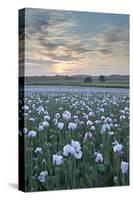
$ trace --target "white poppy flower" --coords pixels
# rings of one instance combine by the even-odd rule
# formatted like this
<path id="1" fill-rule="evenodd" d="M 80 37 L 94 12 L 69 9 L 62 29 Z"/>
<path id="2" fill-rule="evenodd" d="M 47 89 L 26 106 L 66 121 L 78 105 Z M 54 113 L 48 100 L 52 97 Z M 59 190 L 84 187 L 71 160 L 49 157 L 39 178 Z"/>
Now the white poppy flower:
<path id="1" fill-rule="evenodd" d="M 104 112 L 104 108 L 99 108 L 100 113 L 101 112 Z"/>
<path id="2" fill-rule="evenodd" d="M 82 155 L 82 151 L 77 151 L 76 153 L 76 150 L 74 154 L 73 154 L 76 159 L 81 159 Z"/>
<path id="3" fill-rule="evenodd" d="M 47 177 L 48 173 L 47 171 L 42 171 L 38 177 L 37 180 L 38 178 L 39 182 L 44 183 L 45 181 L 46 175 Z"/>
<path id="4" fill-rule="evenodd" d="M 38 178 L 39 182 L 44 183 L 45 181 L 45 176 L 40 176 L 42 175 L 38 176 Z"/>
<path id="5" fill-rule="evenodd" d="M 65 145 L 63 149 L 63 155 L 66 156 L 73 155 L 76 159 L 80 159 L 82 156 L 82 151 L 80 151 L 81 147 L 80 148 L 80 143 L 77 141 L 72 140 L 71 142 L 71 146 L 70 144 Z"/>
<path id="6" fill-rule="evenodd" d="M 35 120 L 35 118 L 29 118 L 29 122 L 30 121 L 34 122 Z"/>
<path id="7" fill-rule="evenodd" d="M 23 128 L 22 130 L 24 134 L 27 134 L 28 133 L 28 129 L 27 128 Z"/>
<path id="8" fill-rule="evenodd" d="M 109 135 L 111 136 L 115 134 L 114 133 L 113 131 L 109 131 L 108 134 Z"/>
<path id="9" fill-rule="evenodd" d="M 32 107 L 34 110 L 36 105 L 34 103 L 33 105 L 32 103 Z"/>
<path id="10" fill-rule="evenodd" d="M 105 116 L 101 116 L 101 120 L 105 120 Z"/>
<path id="11" fill-rule="evenodd" d="M 94 114 L 91 110 L 91 112 L 89 112 L 89 116 L 92 117 L 90 116 L 94 116 Z"/>
<path id="12" fill-rule="evenodd" d="M 64 123 L 62 122 L 58 122 L 57 127 L 58 129 L 62 130 L 64 126 Z"/>
<path id="13" fill-rule="evenodd" d="M 48 111 L 46 111 L 45 110 L 44 115 L 48 115 Z"/>
<path id="14" fill-rule="evenodd" d="M 100 153 L 95 152 L 94 155 L 97 157 L 95 159 L 96 163 L 102 163 L 103 161 L 103 155 Z"/>
<path id="15" fill-rule="evenodd" d="M 43 131 L 44 130 L 44 126 L 41 124 L 40 124 L 38 129 L 39 131 Z"/>
<path id="16" fill-rule="evenodd" d="M 71 118 L 71 113 L 69 111 L 65 111 L 62 115 L 65 120 L 70 120 Z"/>
<path id="17" fill-rule="evenodd" d="M 60 114 L 58 113 L 56 113 L 55 117 L 57 118 L 55 119 L 59 119 L 60 118 Z"/>
<path id="18" fill-rule="evenodd" d="M 37 132 L 33 130 L 32 130 L 28 132 L 28 136 L 31 137 L 35 137 L 37 134 Z"/>
<path id="19" fill-rule="evenodd" d="M 117 128 L 120 126 L 118 124 L 114 124 L 114 127 Z"/>
<path id="20" fill-rule="evenodd" d="M 123 147 L 123 145 L 121 144 L 117 144 L 113 147 L 113 151 L 116 153 L 120 153 L 122 151 Z"/>
<path id="21" fill-rule="evenodd" d="M 42 124 L 44 127 L 49 127 L 49 123 L 47 121 L 43 121 Z"/>
<path id="22" fill-rule="evenodd" d="M 23 113 L 23 114 L 26 118 L 28 115 L 28 113 Z"/>
<path id="23" fill-rule="evenodd" d="M 110 132 L 110 125 L 108 124 L 103 124 L 101 130 L 102 135 L 103 134 L 108 132 L 109 130 Z"/>
<path id="24" fill-rule="evenodd" d="M 73 118 L 74 120 L 78 120 L 78 116 L 76 115 L 74 115 Z"/>
<path id="25" fill-rule="evenodd" d="M 95 131 L 95 126 L 91 126 L 90 129 L 90 130 Z"/>
<path id="26" fill-rule="evenodd" d="M 43 106 L 39 106 L 37 109 L 37 110 L 39 114 L 44 113 L 44 109 Z"/>
<path id="27" fill-rule="evenodd" d="M 89 116 L 85 113 L 83 113 L 83 118 L 87 120 L 89 119 Z"/>
<path id="28" fill-rule="evenodd" d="M 77 124 L 72 122 L 71 121 L 68 125 L 68 129 L 71 130 L 75 130 L 77 128 Z"/>
<path id="29" fill-rule="evenodd" d="M 125 111 L 129 111 L 129 108 L 127 107 L 125 107 Z"/>
<path id="30" fill-rule="evenodd" d="M 106 117 L 104 121 L 106 124 L 109 123 L 113 122 L 112 121 L 112 118 L 108 117 Z"/>
<path id="31" fill-rule="evenodd" d="M 120 120 L 123 120 L 127 117 L 125 115 L 121 115 L 120 118 Z"/>
<path id="32" fill-rule="evenodd" d="M 84 140 L 90 140 L 93 136 L 91 132 L 86 132 L 84 138 Z"/>
<path id="33" fill-rule="evenodd" d="M 35 153 L 42 154 L 43 152 L 41 147 L 37 147 L 35 151 Z"/>
<path id="34" fill-rule="evenodd" d="M 118 144 L 118 142 L 115 138 L 114 142 L 112 142 L 112 144 L 113 146 Z"/>
<path id="35" fill-rule="evenodd" d="M 124 174 L 128 173 L 128 164 L 129 166 L 128 162 L 121 161 L 121 166 L 120 167 L 122 174 Z"/>
<path id="36" fill-rule="evenodd" d="M 119 112 L 123 115 L 125 115 L 125 111 L 123 110 L 122 110 Z"/>
<path id="37" fill-rule="evenodd" d="M 54 154 L 53 157 L 53 164 L 58 165 L 62 164 L 63 160 L 63 157 L 60 155 L 58 155 Z"/>
<path id="38" fill-rule="evenodd" d="M 90 120 L 88 120 L 87 123 L 88 126 L 92 126 L 93 124 L 94 123 Z"/>
<path id="39" fill-rule="evenodd" d="M 23 110 L 28 111 L 29 110 L 29 106 L 25 105 L 22 107 Z"/>
<path id="40" fill-rule="evenodd" d="M 45 115 L 47 116 L 44 116 L 44 120 L 47 121 L 49 121 L 51 119 L 49 115 Z"/>
<path id="41" fill-rule="evenodd" d="M 46 171 L 42 171 L 40 174 L 41 176 L 45 176 L 45 178 L 48 174 L 48 171 L 44 170 Z"/>
<path id="42" fill-rule="evenodd" d="M 72 140 L 71 142 L 71 146 L 75 148 L 76 151 L 80 151 L 81 147 L 79 142 L 77 141 Z"/>
<path id="43" fill-rule="evenodd" d="M 68 144 L 64 146 L 63 150 L 63 154 L 64 156 L 68 156 L 69 154 L 72 155 L 75 153 L 75 148 L 73 147 L 69 144 Z"/>
<path id="44" fill-rule="evenodd" d="M 97 125 L 101 123 L 101 120 L 95 120 L 95 124 L 97 124 Z"/>

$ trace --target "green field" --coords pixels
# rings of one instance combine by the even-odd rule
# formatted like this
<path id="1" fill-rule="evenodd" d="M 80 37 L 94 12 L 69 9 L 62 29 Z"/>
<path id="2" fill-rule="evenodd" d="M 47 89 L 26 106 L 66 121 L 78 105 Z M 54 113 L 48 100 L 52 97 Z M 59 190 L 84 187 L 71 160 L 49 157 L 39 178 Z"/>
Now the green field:
<path id="1" fill-rule="evenodd" d="M 46 80 L 42 81 L 34 81 L 26 84 L 31 85 L 57 85 L 72 86 L 77 86 L 92 87 L 107 87 L 111 88 L 109 87 L 118 88 L 129 88 L 129 81 L 125 80 L 124 81 L 118 80 L 114 80 L 116 81 L 112 80 L 113 81 L 109 80 L 108 80 L 103 83 L 102 83 L 98 81 L 94 81 L 91 83 L 85 83 L 81 80 L 75 81 L 77 80 L 52 80 L 46 81 L 48 80 L 44 81 Z"/>
<path id="2" fill-rule="evenodd" d="M 19 77 L 20 85 L 24 83 L 26 85 L 54 85 L 71 86 L 75 86 L 92 87 L 99 87 L 116 88 L 129 88 L 129 76 L 127 75 L 115 75 L 105 76 L 105 81 L 103 82 L 99 81 L 99 76 L 90 76 L 91 78 L 91 82 L 86 83 L 85 81 L 86 77 L 89 77 L 86 75 L 77 75 L 73 76 L 43 76 L 25 77 Z"/>

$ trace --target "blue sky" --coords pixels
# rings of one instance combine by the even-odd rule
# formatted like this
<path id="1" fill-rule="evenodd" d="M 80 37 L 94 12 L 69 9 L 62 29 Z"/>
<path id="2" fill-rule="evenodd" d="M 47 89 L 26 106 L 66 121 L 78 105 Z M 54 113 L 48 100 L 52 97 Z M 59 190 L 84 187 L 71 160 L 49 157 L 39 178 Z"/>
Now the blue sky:
<path id="1" fill-rule="evenodd" d="M 27 8 L 25 14 L 26 23 L 25 26 L 25 76 L 42 75 L 73 75 L 77 74 L 98 75 L 102 74 L 106 75 L 113 74 L 129 74 L 129 15 L 119 14 L 93 13 L 87 12 L 63 11 L 39 9 L 31 9 Z M 21 62 L 21 56 L 20 58 L 20 64 Z"/>

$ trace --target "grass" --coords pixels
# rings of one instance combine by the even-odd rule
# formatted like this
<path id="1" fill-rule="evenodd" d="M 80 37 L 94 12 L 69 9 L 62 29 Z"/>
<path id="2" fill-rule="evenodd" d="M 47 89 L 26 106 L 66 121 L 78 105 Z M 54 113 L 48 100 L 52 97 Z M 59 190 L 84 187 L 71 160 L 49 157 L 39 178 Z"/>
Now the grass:
<path id="1" fill-rule="evenodd" d="M 39 81 L 35 82 L 27 83 L 27 85 L 57 85 L 70 86 L 74 86 L 89 87 L 99 87 L 114 88 L 129 88 L 129 82 L 125 80 L 125 81 L 118 80 L 114 81 L 107 81 L 103 83 L 97 81 L 90 83 L 85 83 L 82 81 L 78 81 L 72 80 L 74 81 L 66 80 L 62 81 L 64 80 L 53 81 L 53 80 L 51 81 Z"/>

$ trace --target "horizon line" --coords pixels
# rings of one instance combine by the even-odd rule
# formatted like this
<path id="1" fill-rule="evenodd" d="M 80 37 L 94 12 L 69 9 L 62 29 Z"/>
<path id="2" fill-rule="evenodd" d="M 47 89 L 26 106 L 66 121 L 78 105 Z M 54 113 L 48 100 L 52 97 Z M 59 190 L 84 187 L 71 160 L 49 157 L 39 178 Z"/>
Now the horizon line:
<path id="1" fill-rule="evenodd" d="M 24 76 L 26 75 L 22 76 L 18 76 L 21 77 L 41 77 L 45 76 L 49 77 L 62 76 L 66 76 L 70 77 L 75 76 L 95 76 L 95 77 L 103 75 L 104 76 L 115 76 L 113 75 L 118 76 L 129 76 L 129 74 L 107 74 L 109 75 L 105 74 L 107 75 L 104 74 L 96 75 L 82 74 L 69 75 L 65 74 L 67 75 L 63 74 L 62 75 L 60 74 L 57 74 L 53 75 L 32 75 L 26 76 L 28 75 Z"/>

